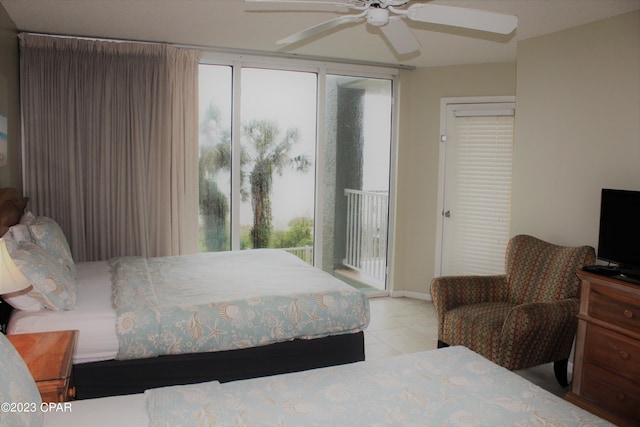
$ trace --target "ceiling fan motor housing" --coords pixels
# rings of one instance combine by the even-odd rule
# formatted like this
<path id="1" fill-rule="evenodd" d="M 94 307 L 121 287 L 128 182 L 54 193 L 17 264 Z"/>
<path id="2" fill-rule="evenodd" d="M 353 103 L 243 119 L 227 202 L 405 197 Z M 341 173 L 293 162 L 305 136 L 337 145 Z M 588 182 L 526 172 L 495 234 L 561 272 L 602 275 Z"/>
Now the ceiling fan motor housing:
<path id="1" fill-rule="evenodd" d="M 382 26 L 386 25 L 389 21 L 389 11 L 385 8 L 380 8 L 374 7 L 367 10 L 367 23 L 376 26 Z"/>

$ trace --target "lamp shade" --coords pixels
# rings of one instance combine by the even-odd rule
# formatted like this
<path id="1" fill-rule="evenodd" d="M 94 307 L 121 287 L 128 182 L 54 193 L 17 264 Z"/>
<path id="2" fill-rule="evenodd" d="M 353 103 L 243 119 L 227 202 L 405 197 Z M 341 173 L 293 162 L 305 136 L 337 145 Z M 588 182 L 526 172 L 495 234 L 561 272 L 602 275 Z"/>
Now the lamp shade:
<path id="1" fill-rule="evenodd" d="M 19 291 L 25 289 L 31 285 L 30 281 L 23 275 L 14 262 L 9 253 L 4 239 L 0 238 L 0 294 L 5 294 Z"/>

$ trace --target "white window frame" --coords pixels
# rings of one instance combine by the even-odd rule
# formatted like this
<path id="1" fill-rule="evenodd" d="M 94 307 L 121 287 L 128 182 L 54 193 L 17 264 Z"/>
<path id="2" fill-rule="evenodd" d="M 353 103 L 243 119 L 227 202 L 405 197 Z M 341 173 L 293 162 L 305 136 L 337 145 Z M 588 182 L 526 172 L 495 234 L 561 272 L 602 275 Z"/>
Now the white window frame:
<path id="1" fill-rule="evenodd" d="M 314 236 L 314 265 L 321 268 L 322 264 L 323 219 L 322 210 L 325 198 L 323 187 L 317 184 L 324 181 L 324 151 L 326 140 L 323 126 L 318 125 L 325 122 L 325 101 L 326 75 L 360 76 L 366 78 L 388 79 L 392 81 L 391 139 L 389 197 L 387 256 L 387 289 L 393 289 L 392 275 L 395 221 L 396 193 L 398 122 L 399 104 L 398 100 L 399 88 L 399 71 L 401 67 L 397 68 L 379 65 L 355 64 L 309 59 L 286 58 L 275 56 L 263 56 L 258 54 L 238 53 L 204 49 L 199 63 L 203 64 L 232 66 L 233 80 L 232 133 L 232 147 L 239 153 L 240 133 L 241 68 L 259 68 L 316 73 L 318 78 L 316 153 L 316 178 Z M 239 218 L 239 203 L 231 203 L 231 236 L 239 236 L 240 231 Z M 240 178 L 239 158 L 233 158 L 232 194 L 238 194 Z M 239 249 L 239 239 L 232 239 L 231 250 Z"/>

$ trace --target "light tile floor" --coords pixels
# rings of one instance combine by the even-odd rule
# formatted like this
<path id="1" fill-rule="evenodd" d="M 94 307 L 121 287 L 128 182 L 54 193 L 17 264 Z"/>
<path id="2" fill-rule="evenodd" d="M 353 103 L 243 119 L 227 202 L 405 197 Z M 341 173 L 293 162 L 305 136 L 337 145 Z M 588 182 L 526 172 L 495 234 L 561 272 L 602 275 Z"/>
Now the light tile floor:
<path id="1" fill-rule="evenodd" d="M 381 359 L 400 354 L 428 350 L 437 348 L 437 321 L 433 304 L 429 301 L 406 298 L 377 297 L 369 299 L 371 318 L 369 326 L 365 332 L 365 355 L 367 360 Z M 563 396 L 570 388 L 561 388 L 555 379 L 552 363 L 515 372 L 556 395 Z"/>

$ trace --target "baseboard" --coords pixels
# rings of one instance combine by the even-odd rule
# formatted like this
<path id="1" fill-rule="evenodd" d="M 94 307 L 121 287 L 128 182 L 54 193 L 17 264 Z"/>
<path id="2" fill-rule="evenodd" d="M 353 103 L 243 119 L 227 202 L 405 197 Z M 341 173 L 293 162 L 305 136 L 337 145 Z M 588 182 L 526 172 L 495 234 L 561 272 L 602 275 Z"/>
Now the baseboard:
<path id="1" fill-rule="evenodd" d="M 428 301 L 432 301 L 431 295 L 426 293 L 412 291 L 408 291 L 402 290 L 400 291 L 392 291 L 390 292 L 390 296 L 394 298 L 401 297 L 424 300 Z"/>
<path id="2" fill-rule="evenodd" d="M 368 298 L 372 298 L 389 297 L 390 295 L 389 291 L 383 290 L 364 290 L 360 289 Z"/>

